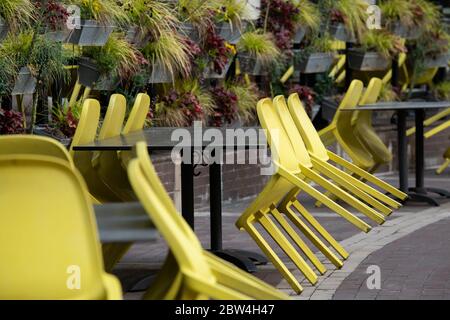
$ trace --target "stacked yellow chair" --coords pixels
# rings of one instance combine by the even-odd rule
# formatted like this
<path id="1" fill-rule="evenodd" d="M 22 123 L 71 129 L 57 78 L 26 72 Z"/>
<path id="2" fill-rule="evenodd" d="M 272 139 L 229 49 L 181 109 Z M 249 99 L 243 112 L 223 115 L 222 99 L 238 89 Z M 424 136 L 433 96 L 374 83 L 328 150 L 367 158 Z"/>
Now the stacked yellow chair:
<path id="1" fill-rule="evenodd" d="M 423 126 L 427 127 L 431 126 L 438 121 L 450 115 L 450 107 L 430 117 L 424 121 Z M 424 138 L 428 139 L 445 130 L 450 127 L 450 119 L 433 128 L 424 133 Z M 443 156 L 445 162 L 436 170 L 436 174 L 441 174 L 450 164 L 450 146 L 445 152 Z M 407 136 L 411 136 L 416 132 L 416 128 L 412 126 L 407 132 Z"/>
<path id="2" fill-rule="evenodd" d="M 204 250 L 195 234 L 178 212 L 158 177 L 150 160 L 145 142 L 137 143 L 136 150 L 137 158 L 130 161 L 128 168 L 128 173 L 132 187 L 157 228 L 166 241 L 170 249 L 169 255 L 156 281 L 147 291 L 144 297 L 148 299 L 279 299 L 289 299 L 289 297 L 267 284 Z"/>
<path id="3" fill-rule="evenodd" d="M 0 249 L 3 261 L 0 267 L 0 299 L 121 299 L 122 295 L 120 283 L 116 278 L 104 271 L 97 229 L 91 201 L 87 188 L 81 176 L 74 167 L 70 156 L 59 143 L 51 139 L 31 136 L 0 137 L 1 152 L 0 159 L 0 176 L 3 182 L 0 188 L 0 214 L 2 218 L 0 237 L 4 245 Z"/>

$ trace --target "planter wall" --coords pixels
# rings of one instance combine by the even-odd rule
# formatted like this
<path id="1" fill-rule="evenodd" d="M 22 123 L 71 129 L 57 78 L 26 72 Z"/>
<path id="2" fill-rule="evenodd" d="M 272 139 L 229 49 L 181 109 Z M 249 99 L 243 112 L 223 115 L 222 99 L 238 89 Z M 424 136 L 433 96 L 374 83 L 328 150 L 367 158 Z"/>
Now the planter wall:
<path id="1" fill-rule="evenodd" d="M 137 48 L 143 48 L 150 40 L 150 36 L 148 35 L 146 36 L 143 34 L 138 26 L 133 26 L 127 31 L 125 39 L 131 44 L 135 46 Z"/>
<path id="2" fill-rule="evenodd" d="M 418 26 L 414 27 L 409 27 L 405 26 L 399 22 L 397 22 L 389 26 L 389 30 L 396 35 L 400 37 L 405 39 L 412 40 L 416 39 L 420 36 L 421 32 L 420 28 Z"/>
<path id="3" fill-rule="evenodd" d="M 434 57 L 430 57 L 425 59 L 423 65 L 424 63 L 424 68 L 428 69 L 431 68 L 435 68 L 446 67 L 450 58 L 450 53 L 446 53 Z"/>
<path id="4" fill-rule="evenodd" d="M 80 57 L 78 63 L 78 79 L 79 83 L 85 86 L 93 88 L 94 83 L 98 81 L 100 77 L 100 72 L 94 60 L 88 58 L 82 57 Z"/>
<path id="5" fill-rule="evenodd" d="M 93 88 L 94 90 L 103 91 L 114 91 L 118 86 L 120 82 L 116 77 L 114 77 L 107 75 L 102 75 L 94 85 Z"/>
<path id="6" fill-rule="evenodd" d="M 301 73 L 307 74 L 316 73 L 322 73 L 328 71 L 332 64 L 334 60 L 334 55 L 331 53 L 313 53 L 301 59 L 295 59 L 294 68 Z M 297 51 L 297 54 L 300 54 L 301 51 Z"/>
<path id="7" fill-rule="evenodd" d="M 342 22 L 337 24 L 334 24 L 330 25 L 329 29 L 330 35 L 334 37 L 335 39 L 340 40 L 346 42 L 354 43 L 357 41 L 356 40 L 355 36 L 350 33 Z"/>
<path id="8" fill-rule="evenodd" d="M 332 98 L 324 98 L 322 102 L 321 109 L 322 107 L 322 117 L 328 121 L 331 122 L 339 106 L 339 104 Z"/>
<path id="9" fill-rule="evenodd" d="M 5 39 L 8 33 L 9 29 L 8 25 L 0 18 L 0 41 L 1 41 Z"/>
<path id="10" fill-rule="evenodd" d="M 72 34 L 72 31 L 68 29 L 63 29 L 65 30 L 62 30 L 47 32 L 45 35 L 47 38 L 56 42 L 63 42 L 63 43 L 67 42 L 70 38 Z"/>
<path id="11" fill-rule="evenodd" d="M 293 41 L 294 44 L 300 44 L 302 41 L 306 34 L 307 29 L 305 27 L 301 26 L 297 29 L 297 30 L 294 36 Z"/>
<path id="12" fill-rule="evenodd" d="M 391 61 L 383 56 L 376 52 L 366 52 L 358 50 L 349 50 L 347 55 L 348 63 L 349 67 L 354 70 L 365 71 L 380 71 L 388 69 L 390 67 Z"/>
<path id="13" fill-rule="evenodd" d="M 154 83 L 152 84 L 161 83 L 171 83 L 174 81 L 173 76 L 162 64 L 157 62 L 152 67 L 152 71 L 151 71 L 148 83 Z"/>
<path id="14" fill-rule="evenodd" d="M 256 76 L 266 75 L 267 73 L 266 69 L 265 69 L 261 63 L 257 58 L 245 53 L 239 53 L 238 57 L 239 59 L 239 65 L 241 73 Z"/>
<path id="15" fill-rule="evenodd" d="M 238 42 L 241 37 L 242 32 L 246 29 L 247 25 L 247 21 L 242 21 L 240 26 L 234 25 L 227 22 L 223 22 L 216 25 L 216 31 L 218 35 L 226 41 L 232 44 L 236 44 Z"/>
<path id="16" fill-rule="evenodd" d="M 205 69 L 204 74 L 204 78 L 207 79 L 224 79 L 229 70 L 234 58 L 232 57 L 230 57 L 227 63 L 220 74 L 213 71 L 213 70 L 214 69 L 209 66 Z"/>
<path id="17" fill-rule="evenodd" d="M 114 29 L 114 26 L 101 24 L 94 20 L 82 20 L 81 25 L 79 29 L 75 29 L 71 35 L 68 42 L 74 44 L 82 46 L 101 46 L 105 45 L 110 35 Z"/>
<path id="18" fill-rule="evenodd" d="M 182 23 L 179 28 L 180 33 L 186 36 L 195 42 L 199 42 L 200 38 L 199 32 L 198 31 L 192 23 L 184 22 L 186 23 Z"/>
<path id="19" fill-rule="evenodd" d="M 13 89 L 12 91 L 12 95 L 19 95 L 32 94 L 35 92 L 36 88 L 37 81 L 36 79 L 31 73 L 30 69 L 27 67 L 22 67 L 20 70 Z"/>

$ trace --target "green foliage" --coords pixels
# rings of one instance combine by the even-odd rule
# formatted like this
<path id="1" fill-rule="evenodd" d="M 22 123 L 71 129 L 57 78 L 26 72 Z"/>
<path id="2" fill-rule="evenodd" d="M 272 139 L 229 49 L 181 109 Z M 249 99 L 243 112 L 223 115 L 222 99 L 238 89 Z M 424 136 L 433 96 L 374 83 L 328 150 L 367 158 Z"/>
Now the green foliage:
<path id="1" fill-rule="evenodd" d="M 17 68 L 15 64 L 15 61 L 8 56 L 4 53 L 0 51 L 0 97 L 6 95 L 10 93 L 12 88 Z"/>
<path id="2" fill-rule="evenodd" d="M 382 0 L 379 4 L 382 14 L 382 16 L 387 24 L 394 22 L 399 21 L 405 26 L 410 26 L 414 24 L 413 1 L 409 0 Z"/>
<path id="3" fill-rule="evenodd" d="M 227 82 L 225 86 L 228 90 L 235 94 L 237 98 L 238 114 L 241 120 L 245 124 L 249 124 L 256 119 L 256 108 L 259 98 L 259 93 L 257 88 L 254 84 L 241 81 L 234 81 L 232 82 Z"/>
<path id="4" fill-rule="evenodd" d="M 218 0 L 217 3 L 216 13 L 215 17 L 218 22 L 227 22 L 231 23 L 236 26 L 240 25 L 242 19 L 248 18 L 249 14 L 247 11 L 247 7 L 245 1 L 235 0 Z"/>
<path id="5" fill-rule="evenodd" d="M 360 46 L 365 51 L 375 51 L 377 52 L 386 58 L 391 58 L 398 54 L 402 52 L 406 52 L 406 49 L 402 42 L 400 38 L 385 30 L 369 30 L 365 36 L 362 40 Z"/>
<path id="6" fill-rule="evenodd" d="M 182 76 L 186 76 L 189 75 L 191 67 L 190 54 L 187 45 L 182 36 L 174 32 L 164 32 L 154 41 L 147 44 L 142 50 L 144 57 L 152 64 L 161 64 L 172 76 L 178 73 Z"/>
<path id="7" fill-rule="evenodd" d="M 238 51 L 247 53 L 255 57 L 264 65 L 270 65 L 276 62 L 280 57 L 281 53 L 275 43 L 273 37 L 270 33 L 263 33 L 260 29 L 255 31 L 250 31 L 243 34 L 240 40 L 237 45 Z"/>
<path id="8" fill-rule="evenodd" d="M 139 55 L 140 55 L 139 51 L 126 41 L 125 41 L 121 35 L 117 33 L 113 33 L 109 38 L 106 44 L 102 47 L 86 47 L 83 52 L 85 56 L 92 58 L 95 60 L 99 69 L 102 74 L 109 74 L 112 76 L 117 76 L 122 79 L 133 75 L 139 70 L 140 64 Z"/>
<path id="9" fill-rule="evenodd" d="M 436 85 L 433 89 L 433 93 L 436 98 L 440 100 L 450 100 L 450 81 L 445 81 Z"/>
<path id="10" fill-rule="evenodd" d="M 314 32 L 318 32 L 322 19 L 320 11 L 317 5 L 308 0 L 298 0 L 296 4 L 299 9 L 299 12 L 294 18 L 297 23 L 302 26 L 307 27 Z"/>
<path id="11" fill-rule="evenodd" d="M 114 0 L 70 0 L 71 4 L 77 5 L 81 10 L 81 19 L 93 19 L 99 22 L 104 23 L 116 23 L 120 25 L 126 24 L 129 20 L 129 17 L 118 2 Z"/>
<path id="12" fill-rule="evenodd" d="M 33 13 L 35 9 L 34 5 L 32 4 L 30 0 L 0 0 L 0 17 L 4 19 L 10 27 L 14 30 L 16 30 L 20 27 L 28 26 L 33 20 Z"/>

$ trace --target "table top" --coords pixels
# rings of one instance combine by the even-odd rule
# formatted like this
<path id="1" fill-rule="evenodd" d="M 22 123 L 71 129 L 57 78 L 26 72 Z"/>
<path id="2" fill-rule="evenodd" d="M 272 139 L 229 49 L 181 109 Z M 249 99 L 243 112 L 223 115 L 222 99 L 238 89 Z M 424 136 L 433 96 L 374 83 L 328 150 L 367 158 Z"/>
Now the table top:
<path id="1" fill-rule="evenodd" d="M 227 128 L 193 127 L 182 128 L 170 127 L 156 127 L 130 133 L 128 134 L 102 140 L 97 140 L 89 144 L 74 146 L 74 150 L 82 151 L 109 150 L 131 150 L 140 141 L 146 141 L 149 150 L 170 150 L 179 145 L 182 140 L 190 146 L 198 142 L 203 147 L 207 147 L 213 141 L 215 147 L 240 149 L 241 148 L 248 149 L 263 148 L 267 145 L 266 141 L 258 138 L 264 135 L 258 127 Z M 215 140 L 216 135 L 222 136 L 222 141 Z M 235 135 L 242 137 L 246 139 L 236 139 Z"/>
<path id="2" fill-rule="evenodd" d="M 95 213 L 101 241 L 103 243 L 121 243 L 132 242 L 155 241 L 159 238 L 159 234 L 142 205 L 138 202 L 128 202 L 124 203 L 110 203 L 98 205 L 94 205 Z"/>
<path id="3" fill-rule="evenodd" d="M 446 108 L 450 107 L 450 101 L 439 101 L 435 102 L 425 101 L 407 101 L 403 102 L 382 102 L 374 104 L 361 105 L 356 108 L 347 109 L 343 109 L 339 110 L 349 112 L 370 110 L 373 111 L 392 111 L 407 110 L 430 109 L 435 109 Z"/>

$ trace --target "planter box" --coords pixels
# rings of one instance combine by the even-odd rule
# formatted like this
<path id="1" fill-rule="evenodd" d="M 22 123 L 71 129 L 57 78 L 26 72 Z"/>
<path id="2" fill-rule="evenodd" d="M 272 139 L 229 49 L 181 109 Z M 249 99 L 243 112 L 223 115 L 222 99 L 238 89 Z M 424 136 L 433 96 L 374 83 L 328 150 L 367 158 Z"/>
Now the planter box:
<path id="1" fill-rule="evenodd" d="M 116 77 L 113 77 L 108 75 L 104 75 L 99 78 L 99 80 L 94 84 L 93 88 L 94 90 L 103 91 L 114 91 L 118 86 L 120 82 Z"/>
<path id="2" fill-rule="evenodd" d="M 69 43 L 78 45 L 83 46 L 101 46 L 105 45 L 108 39 L 114 28 L 114 26 L 101 24 L 94 20 L 82 20 L 81 25 L 79 29 L 74 29 L 69 39 Z"/>
<path id="3" fill-rule="evenodd" d="M 347 56 L 349 67 L 354 70 L 365 71 L 380 71 L 385 70 L 389 68 L 391 64 L 391 60 L 388 59 L 376 52 L 366 52 L 358 50 L 348 50 Z"/>
<path id="4" fill-rule="evenodd" d="M 424 68 L 428 69 L 433 68 L 447 67 L 450 57 L 450 53 L 446 53 L 444 54 L 443 54 L 433 57 L 426 58 L 424 61 Z"/>
<path id="5" fill-rule="evenodd" d="M 408 40 L 412 40 L 416 39 L 420 36 L 421 32 L 420 28 L 417 26 L 413 27 L 409 27 L 405 26 L 399 22 L 390 25 L 389 30 L 394 34 L 400 37 Z"/>
<path id="6" fill-rule="evenodd" d="M 236 44 L 239 40 L 241 38 L 242 30 L 245 30 L 247 26 L 247 22 L 246 21 L 242 21 L 240 26 L 235 25 L 225 22 L 221 22 L 223 23 L 216 24 L 216 31 L 218 35 L 226 41 L 231 44 Z"/>
<path id="7" fill-rule="evenodd" d="M 45 37 L 56 42 L 60 42 L 64 43 L 68 41 L 68 40 L 71 36 L 72 32 L 72 30 L 66 29 L 62 29 L 64 30 L 53 31 L 45 33 Z"/>
<path id="8" fill-rule="evenodd" d="M 212 67 L 208 66 L 205 70 L 203 75 L 205 79 L 224 79 L 229 70 L 234 58 L 232 57 L 230 57 L 227 63 L 220 74 L 215 72 L 214 71 Z"/>
<path id="9" fill-rule="evenodd" d="M 6 37 L 8 33 L 9 29 L 9 27 L 4 20 L 0 17 L 0 41 L 4 40 Z"/>
<path id="10" fill-rule="evenodd" d="M 88 58 L 82 57 L 80 57 L 78 61 L 78 82 L 84 86 L 92 88 L 94 84 L 94 83 L 98 81 L 100 77 L 100 72 L 94 60 Z"/>
<path id="11" fill-rule="evenodd" d="M 186 23 L 182 23 L 179 27 L 179 30 L 182 35 L 184 35 L 189 38 L 193 41 L 195 42 L 199 42 L 200 38 L 199 32 L 198 31 L 192 23 L 184 22 Z"/>
<path id="12" fill-rule="evenodd" d="M 330 25 L 329 29 L 330 35 L 337 39 L 346 42 L 353 43 L 357 42 L 355 36 L 350 33 L 342 22 L 337 24 L 334 24 Z"/>
<path id="13" fill-rule="evenodd" d="M 159 83 L 171 83 L 174 81 L 173 76 L 162 64 L 158 62 L 153 65 L 152 68 L 149 78 L 148 83 L 154 83 L 152 84 Z"/>
<path id="14" fill-rule="evenodd" d="M 294 36 L 293 41 L 294 44 L 300 44 L 304 38 L 306 34 L 307 29 L 305 27 L 301 26 L 297 29 L 297 30 Z"/>
<path id="15" fill-rule="evenodd" d="M 324 98 L 322 102 L 321 109 L 322 107 L 322 118 L 330 122 L 332 121 L 337 110 L 339 106 L 339 103 L 337 102 L 332 98 Z"/>
<path id="16" fill-rule="evenodd" d="M 301 73 L 305 74 L 318 73 L 322 73 L 328 71 L 332 64 L 334 60 L 334 55 L 331 53 L 313 53 L 301 59 L 299 58 L 295 58 L 294 68 Z M 299 49 L 296 53 L 296 55 L 300 54 L 301 52 Z"/>
<path id="17" fill-rule="evenodd" d="M 37 82 L 36 78 L 32 75 L 30 69 L 27 67 L 22 67 L 19 72 L 17 79 L 16 79 L 14 87 L 12 91 L 12 95 L 16 95 L 33 94 L 35 91 Z"/>
<path id="18" fill-rule="evenodd" d="M 138 26 L 133 26 L 127 31 L 125 39 L 131 44 L 135 46 L 137 48 L 143 48 L 150 41 L 150 37 L 149 35 L 145 35 Z"/>
<path id="19" fill-rule="evenodd" d="M 245 53 L 239 53 L 238 57 L 239 59 L 239 64 L 241 73 L 256 76 L 267 75 L 267 71 L 261 63 L 257 58 Z"/>

